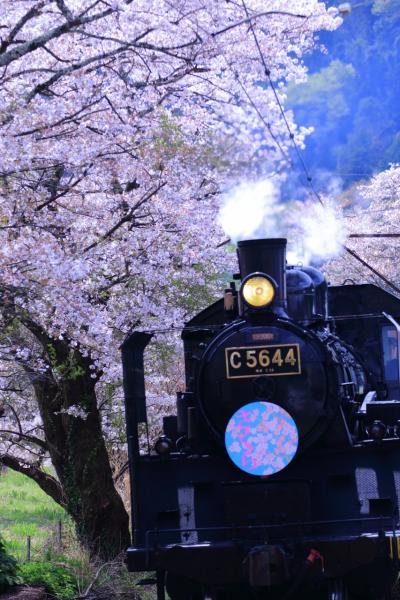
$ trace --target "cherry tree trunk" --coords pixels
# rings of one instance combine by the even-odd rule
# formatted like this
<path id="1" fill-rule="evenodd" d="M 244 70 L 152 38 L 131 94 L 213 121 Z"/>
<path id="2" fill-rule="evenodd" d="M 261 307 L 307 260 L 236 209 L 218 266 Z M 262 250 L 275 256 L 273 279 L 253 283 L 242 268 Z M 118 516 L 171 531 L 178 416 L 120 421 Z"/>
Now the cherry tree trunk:
<path id="1" fill-rule="evenodd" d="M 94 381 L 91 377 L 89 360 L 82 357 L 78 352 L 74 352 L 74 368 L 64 371 L 58 380 L 52 377 L 41 378 L 34 383 L 35 390 L 50 456 L 63 490 L 63 503 L 75 522 L 79 540 L 90 549 L 92 555 L 98 555 L 105 559 L 110 559 L 127 547 L 130 541 L 129 526 L 129 519 L 121 499 L 115 488 L 108 456 L 101 427 L 100 413 L 97 406 Z M 68 350 L 61 344 L 53 344 L 57 349 L 58 366 L 67 364 L 60 362 L 60 350 Z"/>

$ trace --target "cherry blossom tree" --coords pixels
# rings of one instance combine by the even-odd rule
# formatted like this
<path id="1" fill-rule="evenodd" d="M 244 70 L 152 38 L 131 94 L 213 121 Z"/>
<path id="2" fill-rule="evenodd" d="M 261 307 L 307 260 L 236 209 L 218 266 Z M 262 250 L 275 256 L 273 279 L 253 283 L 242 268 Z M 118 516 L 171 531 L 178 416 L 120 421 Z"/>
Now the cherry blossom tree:
<path id="1" fill-rule="evenodd" d="M 328 262 L 325 266 L 328 275 L 332 283 L 341 284 L 344 279 L 349 279 L 357 283 L 371 282 L 400 297 L 400 272 L 398 268 L 398 259 L 400 239 L 400 165 L 392 165 L 387 169 L 377 174 L 368 181 L 356 185 L 343 195 L 340 200 L 342 205 L 342 222 L 345 229 L 345 246 L 348 250 L 343 249 L 339 256 Z"/>
<path id="2" fill-rule="evenodd" d="M 335 28 L 341 23 L 334 12 L 315 0 L 247 0 L 219 2 L 196 0 L 2 0 L 0 7 L 0 211 L 1 409 L 1 462 L 30 476 L 74 517 L 80 539 L 104 556 L 111 556 L 128 543 L 128 517 L 114 486 L 102 431 L 106 392 L 120 382 L 119 344 L 132 329 L 177 327 L 195 307 L 197 296 L 208 293 L 226 264 L 223 236 L 215 218 L 220 190 L 242 178 L 283 170 L 293 142 L 301 146 L 308 131 L 296 128 L 291 112 L 282 112 L 287 81 L 304 81 L 307 73 L 300 57 L 316 47 L 315 31 Z M 42 464 L 50 456 L 57 478 L 47 474 Z"/>

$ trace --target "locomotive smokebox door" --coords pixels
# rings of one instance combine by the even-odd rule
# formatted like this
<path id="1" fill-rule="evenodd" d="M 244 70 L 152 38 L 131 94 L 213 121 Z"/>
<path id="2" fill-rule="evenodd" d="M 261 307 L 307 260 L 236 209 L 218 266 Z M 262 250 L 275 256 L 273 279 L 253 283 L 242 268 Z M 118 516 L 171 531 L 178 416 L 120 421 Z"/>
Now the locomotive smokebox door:
<path id="1" fill-rule="evenodd" d="M 216 440 L 223 446 L 228 424 L 238 410 L 251 403 L 263 402 L 276 406 L 274 424 L 281 423 L 281 418 L 292 419 L 292 431 L 295 426 L 298 432 L 298 445 L 300 453 L 315 442 L 324 432 L 337 413 L 340 401 L 341 380 L 324 344 L 312 333 L 296 326 L 290 320 L 279 317 L 272 322 L 254 324 L 250 322 L 241 320 L 228 325 L 209 342 L 198 365 L 196 397 L 202 417 Z M 236 437 L 237 442 L 242 438 L 246 431 L 253 434 L 245 443 L 256 444 L 256 436 L 261 436 L 262 424 L 254 432 L 249 423 Z M 274 435 L 270 423 L 269 432 L 264 428 L 265 434 Z M 251 418 L 256 419 L 258 413 L 253 413 Z M 283 426 L 286 433 L 289 425 Z M 259 409 L 263 410 L 264 405 L 260 404 Z M 278 414 L 281 409 L 281 415 L 278 420 Z"/>
<path id="2" fill-rule="evenodd" d="M 285 468 L 293 459 L 297 451 L 299 438 L 297 427 L 295 422 L 288 412 L 281 407 L 270 402 L 259 401 L 247 404 L 236 411 L 229 421 L 225 433 L 225 446 L 230 458 L 237 467 L 252 475 L 267 476 L 278 472 Z"/>

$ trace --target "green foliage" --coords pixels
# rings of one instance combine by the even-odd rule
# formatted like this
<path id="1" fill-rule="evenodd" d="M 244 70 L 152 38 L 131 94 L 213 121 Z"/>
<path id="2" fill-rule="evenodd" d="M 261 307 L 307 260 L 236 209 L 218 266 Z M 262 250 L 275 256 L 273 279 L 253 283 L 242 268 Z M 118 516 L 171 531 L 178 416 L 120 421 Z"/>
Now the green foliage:
<path id="1" fill-rule="evenodd" d="M 346 186 L 375 172 L 386 168 L 390 162 L 398 162 L 400 130 L 400 105 L 398 101 L 398 84 L 400 77 L 400 0 L 369 0 L 354 5 L 352 11 L 344 20 L 343 24 L 337 31 L 324 33 L 320 37 L 328 52 L 323 55 L 314 54 L 306 61 L 311 74 L 307 83 L 289 87 L 288 104 L 294 111 L 296 122 L 301 125 L 314 127 L 315 131 L 307 140 L 305 159 L 311 171 L 325 170 L 334 171 L 343 177 Z"/>
<path id="2" fill-rule="evenodd" d="M 68 569 L 63 566 L 58 566 L 48 562 L 31 562 L 19 565 L 19 571 L 22 577 L 24 583 L 32 585 L 35 584 L 43 584 L 54 594 L 60 598 L 73 598 L 77 592 L 77 588 L 75 578 Z"/>
<path id="3" fill-rule="evenodd" d="M 0 536 L 0 592 L 4 592 L 10 587 L 17 584 L 21 583 L 21 579 L 18 575 L 17 568 L 17 562 L 13 557 L 9 555 L 6 549 L 3 541 Z"/>
<path id="4" fill-rule="evenodd" d="M 184 148 L 184 138 L 177 118 L 164 112 L 160 118 L 160 128 L 158 133 L 158 137 L 155 138 L 155 149 L 161 160 L 166 154 L 173 156 Z"/>
<path id="5" fill-rule="evenodd" d="M 289 102 L 298 105 L 303 105 L 312 102 L 319 104 L 323 104 L 332 94 L 341 90 L 351 79 L 355 77 L 356 72 L 352 64 L 347 64 L 338 59 L 334 59 L 327 67 L 323 68 L 318 72 L 311 75 L 307 82 L 299 85 L 291 84 L 288 91 Z"/>
<path id="6" fill-rule="evenodd" d="M 53 344 L 49 343 L 47 346 L 47 353 L 50 363 L 52 367 L 59 377 L 69 380 L 74 380 L 84 375 L 85 373 L 84 369 L 78 363 L 75 355 L 73 351 L 70 351 L 67 359 L 63 362 L 59 362 L 57 358 L 57 354 Z"/>
<path id="7" fill-rule="evenodd" d="M 152 139 L 152 149 L 156 157 L 154 168 L 160 171 L 164 171 L 164 164 L 166 160 L 177 158 L 181 161 L 190 163 L 190 169 L 195 162 L 199 168 L 209 169 L 211 165 L 214 170 L 225 170 L 232 165 L 231 157 L 241 150 L 241 142 L 234 133 L 210 131 L 201 144 L 192 141 L 188 143 L 187 137 L 182 127 L 182 119 L 179 113 L 173 114 L 167 110 L 160 115 L 158 128 Z M 237 177 L 242 166 L 245 173 L 249 166 L 248 159 L 242 165 L 236 164 L 235 168 Z M 143 142 L 142 147 L 143 151 L 148 142 Z"/>

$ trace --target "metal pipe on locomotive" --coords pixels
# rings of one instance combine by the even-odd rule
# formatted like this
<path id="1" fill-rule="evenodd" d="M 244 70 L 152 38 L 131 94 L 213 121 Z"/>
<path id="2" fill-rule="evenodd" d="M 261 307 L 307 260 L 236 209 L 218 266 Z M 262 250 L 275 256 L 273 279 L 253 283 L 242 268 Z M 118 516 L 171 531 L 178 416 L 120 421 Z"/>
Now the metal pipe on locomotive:
<path id="1" fill-rule="evenodd" d="M 152 336 L 134 332 L 122 346 L 132 498 L 133 544 L 126 552 L 129 571 L 157 571 L 157 600 L 164 600 L 166 588 L 171 600 L 228 600 L 252 598 L 372 598 L 388 598 L 400 556 L 399 508 L 400 500 L 400 349 L 400 299 L 372 284 L 328 286 L 322 273 L 312 267 L 286 265 L 286 239 L 246 240 L 238 243 L 239 286 L 233 281 L 222 298 L 195 316 L 182 330 L 185 358 L 186 391 L 177 395 L 176 415 L 164 418 L 164 432 L 151 453 L 139 453 L 138 427 L 147 420 L 146 411 L 143 353 Z"/>

